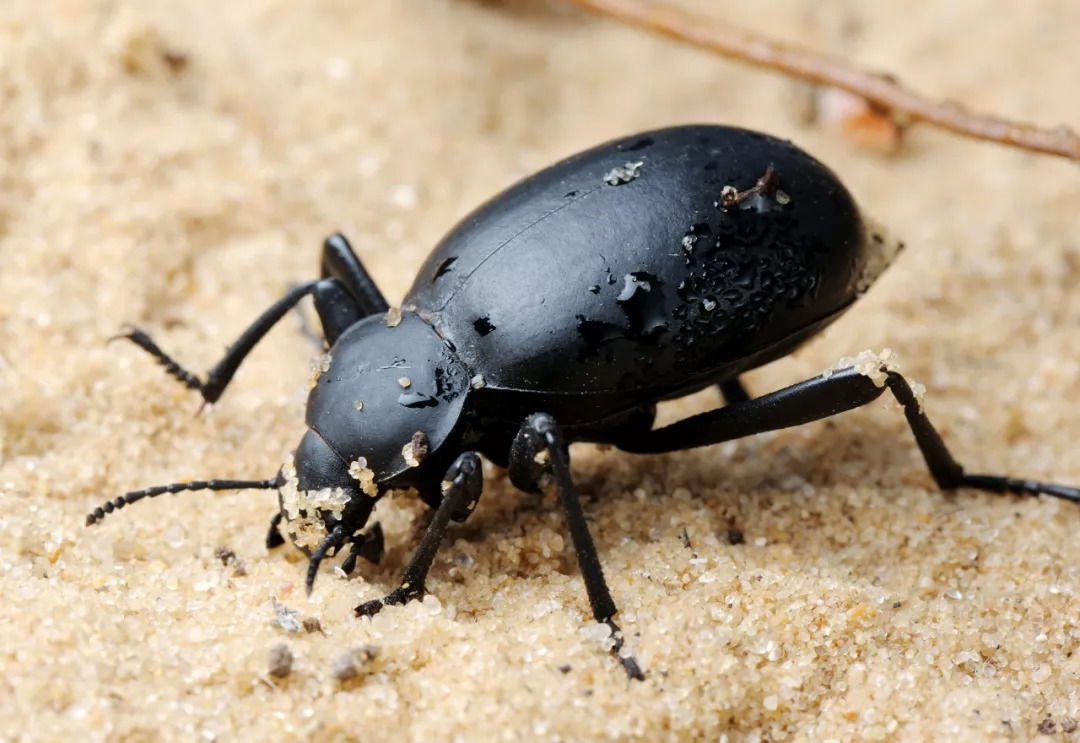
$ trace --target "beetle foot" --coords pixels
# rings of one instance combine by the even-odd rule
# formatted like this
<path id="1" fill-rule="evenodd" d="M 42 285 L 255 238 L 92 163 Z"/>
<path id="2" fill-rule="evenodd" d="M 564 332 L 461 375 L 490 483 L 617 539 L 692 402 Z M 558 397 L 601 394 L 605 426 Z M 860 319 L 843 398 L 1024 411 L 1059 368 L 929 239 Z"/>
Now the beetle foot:
<path id="1" fill-rule="evenodd" d="M 619 660 L 630 680 L 645 681 L 645 675 L 634 656 L 623 650 L 624 646 L 624 637 L 622 631 L 614 621 L 609 618 L 602 623 L 606 625 L 611 629 L 612 635 L 615 641 L 611 649 L 612 654 Z"/>
<path id="2" fill-rule="evenodd" d="M 425 592 L 423 586 L 413 586 L 406 584 L 401 586 L 382 598 L 369 601 L 362 604 L 354 610 L 356 617 L 371 617 L 378 613 L 387 605 L 402 605 L 413 600 L 420 600 Z"/>
<path id="3" fill-rule="evenodd" d="M 147 333 L 139 328 L 130 325 L 124 327 L 124 332 L 110 338 L 109 342 L 116 340 L 125 339 L 130 341 L 150 355 L 165 369 L 168 374 L 188 388 L 203 392 L 204 384 L 197 376 L 184 368 L 156 344 Z"/>

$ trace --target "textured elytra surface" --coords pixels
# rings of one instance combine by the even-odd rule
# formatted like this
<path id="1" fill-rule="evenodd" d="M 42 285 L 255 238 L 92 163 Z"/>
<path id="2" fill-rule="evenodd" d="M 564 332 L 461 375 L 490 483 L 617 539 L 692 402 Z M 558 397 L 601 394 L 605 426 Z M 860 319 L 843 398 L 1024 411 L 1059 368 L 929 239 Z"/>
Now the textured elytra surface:
<path id="1" fill-rule="evenodd" d="M 1078 514 L 1061 503 L 935 491 L 894 408 L 886 403 L 818 425 L 699 451 L 640 458 L 575 446 L 574 467 L 624 627 L 650 679 L 631 686 L 588 631 L 587 606 L 561 517 L 551 503 L 520 497 L 495 470 L 475 514 L 452 533 L 432 572 L 432 599 L 356 623 L 351 608 L 391 588 L 419 535 L 423 508 L 401 498 L 379 508 L 389 547 L 383 564 L 346 583 L 326 567 L 310 602 L 302 596 L 303 561 L 261 546 L 274 494 L 190 494 L 141 503 L 88 532 L 81 523 L 89 508 L 130 488 L 189 478 L 272 475 L 300 436 L 310 347 L 288 320 L 254 354 L 218 406 L 196 418 L 197 402 L 134 349 L 102 343 L 125 320 L 138 322 L 195 369 L 206 369 L 260 309 L 314 270 L 319 240 L 334 227 L 347 231 L 396 305 L 430 249 L 463 214 L 521 176 L 611 136 L 686 121 L 724 121 L 789 136 L 833 167 L 867 210 L 907 241 L 907 250 L 866 297 L 810 347 L 749 377 L 756 394 L 811 375 L 867 348 L 895 348 L 906 372 L 929 387 L 926 407 L 959 457 L 969 466 L 1080 483 L 1076 450 L 1080 368 L 1076 167 L 915 129 L 904 157 L 884 161 L 786 117 L 790 88 L 772 77 L 535 4 L 373 0 L 364 3 L 243 1 L 138 4 L 10 0 L 0 7 L 4 106 L 0 108 L 0 566 L 0 738 L 18 740 L 612 740 L 1010 740 L 1075 738 L 1080 701 Z M 1027 120 L 1080 122 L 1075 86 L 1080 10 L 1074 2 L 982 3 L 717 3 L 700 0 L 693 8 L 899 73 L 913 87 Z M 664 408 L 665 421 L 717 405 L 712 392 Z M 294 657 L 287 678 L 272 677 L 284 642 Z"/>

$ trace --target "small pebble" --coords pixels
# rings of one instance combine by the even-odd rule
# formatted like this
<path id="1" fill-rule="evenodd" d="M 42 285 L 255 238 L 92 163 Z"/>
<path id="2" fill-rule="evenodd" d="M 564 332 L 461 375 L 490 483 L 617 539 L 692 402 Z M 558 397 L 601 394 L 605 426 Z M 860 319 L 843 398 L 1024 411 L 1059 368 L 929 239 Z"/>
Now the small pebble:
<path id="1" fill-rule="evenodd" d="M 287 632 L 295 633 L 300 631 L 301 626 L 296 618 L 299 612 L 279 603 L 275 600 L 273 603 L 273 608 L 275 613 L 274 624 Z"/>
<path id="2" fill-rule="evenodd" d="M 236 555 L 233 550 L 225 546 L 220 546 L 215 549 L 214 555 L 221 561 L 223 566 L 227 566 L 236 559 Z"/>
<path id="3" fill-rule="evenodd" d="M 332 663 L 332 675 L 340 682 L 345 682 L 359 678 L 362 669 L 373 661 L 379 655 L 379 648 L 372 645 L 366 645 L 339 655 Z"/>
<path id="4" fill-rule="evenodd" d="M 614 186 L 627 183 L 640 177 L 643 160 L 636 162 L 627 162 L 622 166 L 614 168 L 607 173 L 602 179 L 607 183 Z"/>
<path id="5" fill-rule="evenodd" d="M 293 654 L 289 648 L 284 642 L 271 648 L 269 655 L 269 667 L 268 671 L 270 675 L 276 678 L 285 678 L 291 673 L 294 658 Z"/>

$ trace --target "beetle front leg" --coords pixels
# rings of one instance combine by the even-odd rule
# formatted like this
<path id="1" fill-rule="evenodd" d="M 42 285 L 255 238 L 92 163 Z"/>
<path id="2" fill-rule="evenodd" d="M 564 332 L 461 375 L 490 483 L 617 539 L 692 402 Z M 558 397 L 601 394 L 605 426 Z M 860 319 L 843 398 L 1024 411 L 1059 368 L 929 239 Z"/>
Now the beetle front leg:
<path id="1" fill-rule="evenodd" d="M 617 609 L 605 580 L 599 558 L 570 471 L 567 445 L 555 420 L 547 414 L 536 414 L 529 417 L 521 427 L 511 449 L 509 468 L 510 479 L 515 486 L 527 492 L 534 492 L 554 486 L 567 519 L 567 523 L 595 620 L 609 627 L 615 641 L 611 652 L 618 658 L 631 679 L 644 680 L 644 675 L 633 656 L 622 652 L 624 642 L 621 630 L 613 619 Z"/>
<path id="2" fill-rule="evenodd" d="M 357 559 L 361 557 L 373 564 L 378 565 L 384 556 L 385 548 L 384 534 L 380 522 L 375 522 L 369 531 L 361 534 L 353 539 L 349 554 L 340 566 L 345 575 L 351 575 L 356 565 Z"/>
<path id="3" fill-rule="evenodd" d="M 464 521 L 475 507 L 482 493 L 483 477 L 479 455 L 470 452 L 460 455 L 449 469 L 443 482 L 443 497 L 416 551 L 409 562 L 399 587 L 382 598 L 366 602 L 355 608 L 356 617 L 374 616 L 386 605 L 402 604 L 423 598 L 426 579 L 441 541 L 451 520 Z"/>
<path id="4" fill-rule="evenodd" d="M 283 512 L 279 510 L 272 518 L 268 529 L 265 541 L 265 545 L 268 550 L 273 549 L 284 544 L 285 540 L 280 531 L 280 525 L 283 518 Z"/>
<path id="5" fill-rule="evenodd" d="M 778 430 L 822 419 L 866 405 L 889 390 L 902 406 L 908 423 L 933 478 L 939 487 L 946 490 L 967 487 L 997 493 L 1044 494 L 1080 503 L 1080 488 L 989 474 L 968 474 L 954 458 L 924 412 L 906 380 L 900 375 L 882 368 L 886 378 L 882 387 L 852 367 L 802 382 L 747 402 L 728 406 L 697 415 L 654 431 L 617 441 L 618 448 L 635 453 L 661 453 L 714 444 L 768 431 Z"/>

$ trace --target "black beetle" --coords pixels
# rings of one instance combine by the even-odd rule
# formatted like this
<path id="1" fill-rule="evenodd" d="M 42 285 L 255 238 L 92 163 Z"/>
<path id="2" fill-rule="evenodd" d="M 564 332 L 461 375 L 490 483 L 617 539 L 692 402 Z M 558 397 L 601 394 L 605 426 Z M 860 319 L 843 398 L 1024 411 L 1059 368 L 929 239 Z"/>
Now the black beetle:
<path id="1" fill-rule="evenodd" d="M 133 492 L 96 508 L 86 522 L 145 497 L 185 490 L 278 489 L 280 504 L 266 542 L 271 547 L 282 543 L 279 526 L 309 555 L 308 591 L 324 558 L 351 544 L 344 568 L 351 572 L 358 555 L 377 556 L 381 531 L 362 532 L 377 499 L 389 489 L 413 488 L 436 512 L 396 591 L 356 608 L 358 617 L 423 596 L 428 570 L 450 520 L 466 520 L 482 493 L 480 454 L 508 469 L 512 484 L 525 491 L 555 490 L 565 513 L 595 619 L 611 627 L 615 652 L 631 676 L 642 677 L 613 620 L 616 611 L 572 480 L 567 447 L 570 441 L 604 442 L 634 453 L 659 453 L 707 445 L 817 420 L 867 404 L 889 389 L 900 403 L 935 482 L 943 489 L 966 487 L 1080 500 L 1075 488 L 991 475 L 968 475 L 949 453 L 905 379 L 885 366 L 840 369 L 751 400 L 737 375 L 788 354 L 845 312 L 891 262 L 901 247 L 864 220 L 851 196 L 830 170 L 791 143 L 751 131 L 721 126 L 686 126 L 652 131 L 604 144 L 551 166 L 509 188 L 466 217 L 432 252 L 399 310 L 390 308 L 344 237 L 335 234 L 324 243 L 320 279 L 294 287 L 250 326 L 203 381 L 181 368 L 138 328 L 125 334 L 209 404 L 216 401 L 257 341 L 305 295 L 313 295 L 329 350 L 316 371 L 307 405 L 307 430 L 292 460 L 267 481 L 194 481 Z M 654 430 L 655 403 L 692 393 L 719 384 L 725 406 Z"/>

